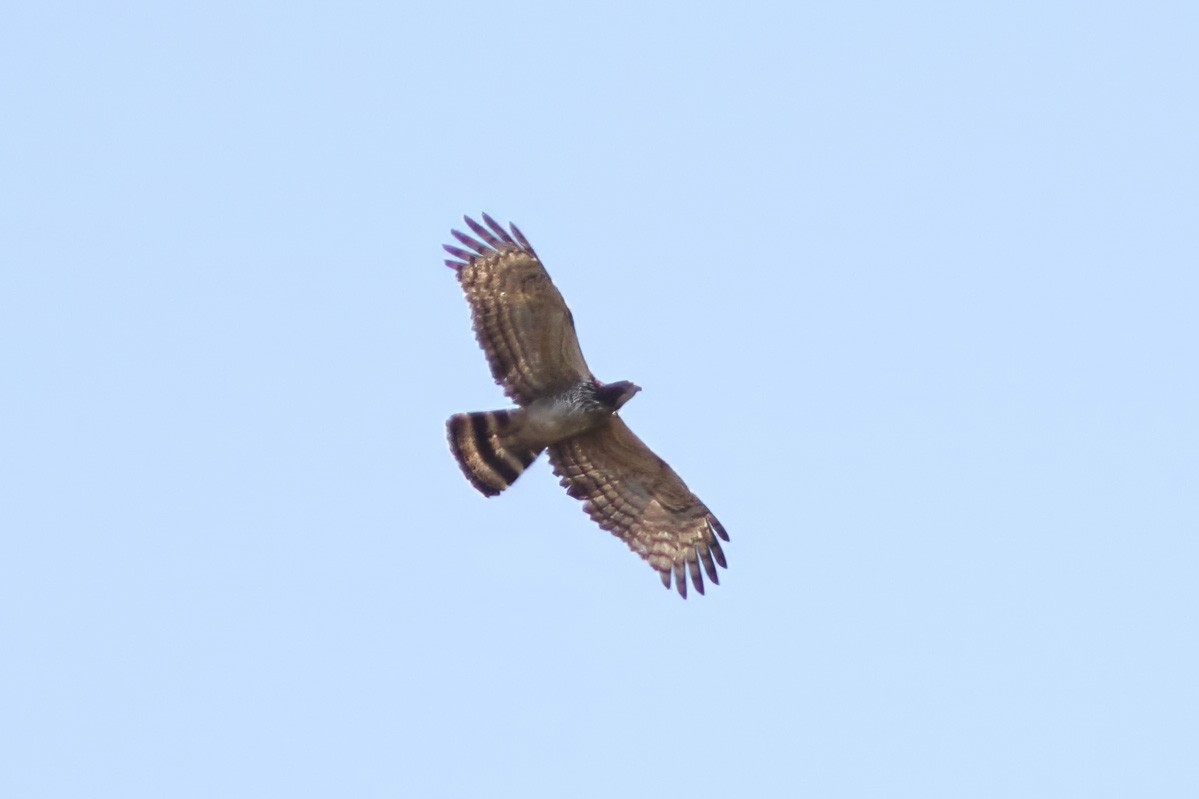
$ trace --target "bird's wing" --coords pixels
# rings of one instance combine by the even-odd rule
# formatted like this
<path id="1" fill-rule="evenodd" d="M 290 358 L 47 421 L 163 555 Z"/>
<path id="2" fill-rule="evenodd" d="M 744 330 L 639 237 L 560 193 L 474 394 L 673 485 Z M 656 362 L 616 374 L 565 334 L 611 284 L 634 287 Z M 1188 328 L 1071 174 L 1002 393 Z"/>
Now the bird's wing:
<path id="1" fill-rule="evenodd" d="M 615 413 L 603 426 L 551 446 L 548 453 L 555 472 L 570 495 L 585 501 L 584 510 L 600 527 L 615 534 L 659 572 L 663 584 L 669 589 L 672 578 L 679 593 L 686 598 L 688 572 L 697 591 L 704 593 L 703 570 L 714 584 L 719 582 L 716 566 L 728 567 L 719 539 L 729 540 L 725 529 L 704 504 L 688 488 L 674 470 L 643 443 Z"/>
<path id="2" fill-rule="evenodd" d="M 469 218 L 464 220 L 478 239 L 455 230 L 451 234 L 469 250 L 446 244 L 445 249 L 457 259 L 445 263 L 456 271 L 471 309 L 477 339 L 487 358 L 495 380 L 514 401 L 523 406 L 592 377 L 580 349 L 570 311 L 531 246 L 514 224 L 509 232 L 484 213 L 485 226 Z"/>

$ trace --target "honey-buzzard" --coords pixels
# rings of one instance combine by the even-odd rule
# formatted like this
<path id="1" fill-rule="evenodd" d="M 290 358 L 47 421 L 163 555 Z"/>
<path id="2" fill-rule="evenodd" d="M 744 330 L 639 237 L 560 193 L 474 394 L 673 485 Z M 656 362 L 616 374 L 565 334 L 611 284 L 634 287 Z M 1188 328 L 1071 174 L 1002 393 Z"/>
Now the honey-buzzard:
<path id="1" fill-rule="evenodd" d="M 529 242 L 514 224 L 509 232 L 484 213 L 482 225 L 470 218 L 464 220 L 477 239 L 454 229 L 451 233 L 467 249 L 445 244 L 445 249 L 458 260 L 445 261 L 456 273 L 471 308 L 475 333 L 497 383 L 519 408 L 453 415 L 447 424 L 450 447 L 468 480 L 483 494 L 493 497 L 512 484 L 542 451 L 548 449 L 553 469 L 570 496 L 586 501 L 583 508 L 600 527 L 613 533 L 657 570 L 667 589 L 673 579 L 679 595 L 687 597 L 687 573 L 697 592 L 704 593 L 703 571 L 713 583 L 719 583 L 716 565 L 728 568 L 719 540 L 729 540 L 724 527 L 672 469 L 628 428 L 617 412 L 640 388 L 628 381 L 603 384 L 592 375 L 581 352 L 570 312 Z"/>

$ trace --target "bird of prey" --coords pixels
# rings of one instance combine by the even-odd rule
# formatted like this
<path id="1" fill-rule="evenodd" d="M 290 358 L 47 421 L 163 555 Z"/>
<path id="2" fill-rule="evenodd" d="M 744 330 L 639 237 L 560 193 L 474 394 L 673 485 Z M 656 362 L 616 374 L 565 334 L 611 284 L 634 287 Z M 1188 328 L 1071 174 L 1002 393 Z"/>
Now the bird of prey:
<path id="1" fill-rule="evenodd" d="M 453 229 L 451 233 L 463 247 L 443 245 L 454 260 L 445 261 L 456 273 L 471 309 L 475 333 L 497 383 L 519 408 L 453 415 L 446 423 L 450 447 L 468 481 L 485 496 L 497 495 L 513 483 L 543 450 L 547 450 L 553 469 L 570 496 L 586 501 L 583 509 L 600 527 L 613 533 L 657 570 L 667 590 L 673 578 L 678 593 L 686 599 L 688 573 L 695 590 L 704 593 L 703 572 L 718 585 L 717 565 L 728 568 L 719 540 L 729 541 L 724 527 L 675 472 L 628 428 L 617 412 L 640 388 L 627 380 L 604 384 L 593 376 L 582 355 L 570 311 L 527 239 L 514 224 L 506 229 L 484 213 L 483 224 L 464 218 L 474 237 Z"/>

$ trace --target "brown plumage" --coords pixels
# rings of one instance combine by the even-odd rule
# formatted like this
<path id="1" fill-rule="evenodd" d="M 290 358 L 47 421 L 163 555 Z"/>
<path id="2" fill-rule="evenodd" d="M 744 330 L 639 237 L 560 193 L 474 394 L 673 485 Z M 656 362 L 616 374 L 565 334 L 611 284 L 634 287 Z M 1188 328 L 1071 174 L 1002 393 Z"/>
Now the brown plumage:
<path id="1" fill-rule="evenodd" d="M 600 527 L 613 533 L 657 570 L 667 589 L 673 583 L 681 596 L 687 596 L 688 575 L 697 592 L 704 593 L 704 572 L 713 583 L 719 583 L 717 566 L 728 567 L 719 539 L 728 540 L 727 531 L 670 467 L 631 432 L 617 412 L 640 388 L 626 381 L 605 384 L 597 380 L 587 366 L 578 343 L 571 314 L 531 246 L 514 224 L 509 232 L 484 213 L 484 226 L 467 217 L 465 221 L 477 239 L 455 230 L 451 234 L 466 248 L 444 245 L 456 259 L 445 261 L 457 274 L 471 308 L 476 336 L 496 380 L 519 408 L 451 416 L 447 424 L 449 445 L 465 476 L 480 492 L 493 497 L 513 483 L 542 451 L 548 448 L 553 469 L 570 496 L 584 500 L 584 509 Z"/>

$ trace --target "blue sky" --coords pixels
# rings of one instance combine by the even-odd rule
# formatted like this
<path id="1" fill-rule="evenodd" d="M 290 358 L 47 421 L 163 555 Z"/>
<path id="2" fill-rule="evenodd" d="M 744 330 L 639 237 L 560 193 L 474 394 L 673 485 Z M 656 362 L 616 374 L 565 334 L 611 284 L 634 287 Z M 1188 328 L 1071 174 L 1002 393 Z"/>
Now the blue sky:
<path id="1" fill-rule="evenodd" d="M 1199 15 L 1191 3 L 573 5 L 570 4 L 10 4 L 0 25 L 0 531 L 0 795 L 28 797 L 580 796 L 1063 797 L 1193 796 L 1199 780 L 1198 503 L 1199 114 L 1195 101 Z M 593 526 L 540 462 L 503 496 L 487 501 L 463 480 L 444 443 L 450 413 L 502 407 L 440 246 L 467 212 L 520 224 L 573 309 L 588 362 L 602 380 L 632 379 L 644 388 L 622 414 L 712 508 L 732 534 L 721 586 L 683 602 L 617 540 Z"/>

